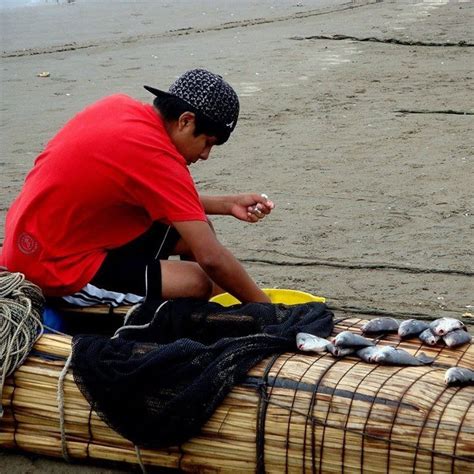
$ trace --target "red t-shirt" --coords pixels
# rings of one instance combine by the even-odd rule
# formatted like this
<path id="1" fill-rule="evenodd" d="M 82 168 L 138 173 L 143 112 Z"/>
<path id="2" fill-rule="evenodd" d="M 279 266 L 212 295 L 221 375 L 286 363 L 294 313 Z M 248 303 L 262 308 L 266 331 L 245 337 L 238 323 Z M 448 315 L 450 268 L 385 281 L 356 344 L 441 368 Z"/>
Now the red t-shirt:
<path id="1" fill-rule="evenodd" d="M 155 220 L 166 222 L 195 220 L 206 221 L 206 216 L 185 161 L 171 141 L 161 119 L 151 105 L 141 103 L 125 95 L 114 95 L 96 102 L 78 114 L 49 142 L 25 180 L 24 187 L 7 214 L 4 243 L 0 263 L 12 271 L 22 272 L 30 280 L 40 286 L 47 295 L 58 296 L 71 294 L 79 290 L 92 279 L 106 256 L 106 250 L 122 246 L 145 232 Z"/>

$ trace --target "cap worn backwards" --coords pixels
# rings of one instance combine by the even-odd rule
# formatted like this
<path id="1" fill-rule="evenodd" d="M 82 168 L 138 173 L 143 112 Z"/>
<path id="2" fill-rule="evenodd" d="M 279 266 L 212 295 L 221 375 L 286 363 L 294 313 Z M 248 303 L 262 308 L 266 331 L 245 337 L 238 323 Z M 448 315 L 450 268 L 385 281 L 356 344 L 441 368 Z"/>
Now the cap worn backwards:
<path id="1" fill-rule="evenodd" d="M 143 86 L 149 91 L 159 97 L 172 95 L 182 99 L 205 116 L 230 132 L 233 131 L 236 125 L 239 113 L 239 101 L 236 93 L 232 87 L 219 75 L 215 74 L 203 69 L 194 69 L 184 73 L 171 85 L 168 92 L 163 91 L 147 86 Z"/>

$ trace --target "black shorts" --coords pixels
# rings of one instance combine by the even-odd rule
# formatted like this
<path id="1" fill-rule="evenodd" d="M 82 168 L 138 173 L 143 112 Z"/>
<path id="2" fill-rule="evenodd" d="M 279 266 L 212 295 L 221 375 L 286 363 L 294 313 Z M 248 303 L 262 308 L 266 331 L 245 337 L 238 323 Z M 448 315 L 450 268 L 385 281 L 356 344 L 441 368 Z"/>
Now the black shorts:
<path id="1" fill-rule="evenodd" d="M 153 289 L 153 297 L 160 298 L 162 289 L 160 260 L 168 259 L 177 243 L 180 237 L 175 228 L 155 221 L 147 232 L 122 247 L 108 251 L 107 255 L 99 270 L 90 282 L 79 292 L 64 298 L 69 303 L 85 306 L 102 303 L 114 306 L 121 304 L 133 304 L 139 302 L 147 293 L 148 288 Z"/>

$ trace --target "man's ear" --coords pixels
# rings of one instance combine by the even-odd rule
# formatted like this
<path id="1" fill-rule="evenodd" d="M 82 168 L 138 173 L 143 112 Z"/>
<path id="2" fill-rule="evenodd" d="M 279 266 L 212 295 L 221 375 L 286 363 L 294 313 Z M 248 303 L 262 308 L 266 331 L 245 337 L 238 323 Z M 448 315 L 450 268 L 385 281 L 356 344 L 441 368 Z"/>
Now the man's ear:
<path id="1" fill-rule="evenodd" d="M 196 124 L 195 123 L 195 114 L 192 112 L 187 111 L 182 113 L 178 119 L 178 127 L 179 131 L 182 131 L 185 127 Z"/>

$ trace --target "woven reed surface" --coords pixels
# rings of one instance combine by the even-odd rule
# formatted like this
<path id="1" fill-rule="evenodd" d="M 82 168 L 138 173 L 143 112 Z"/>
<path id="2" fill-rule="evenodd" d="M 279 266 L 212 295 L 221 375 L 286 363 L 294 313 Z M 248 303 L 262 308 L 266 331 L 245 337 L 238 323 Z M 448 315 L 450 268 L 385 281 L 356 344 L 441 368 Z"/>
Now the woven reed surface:
<path id="1" fill-rule="evenodd" d="M 251 370 L 247 382 L 234 388 L 204 427 L 201 434 L 180 446 L 162 450 L 141 450 L 144 464 L 178 468 L 188 471 L 256 472 L 257 467 L 271 473 L 292 472 L 350 473 L 389 472 L 450 472 L 465 473 L 474 471 L 474 387 L 446 387 L 443 378 L 447 366 L 474 367 L 474 345 L 465 345 L 456 349 L 422 346 L 417 339 L 400 342 L 397 336 L 389 336 L 379 343 L 400 346 L 415 354 L 421 351 L 436 358 L 434 365 L 417 367 L 390 367 L 367 364 L 353 357 L 337 360 L 330 355 L 289 353 L 265 360 Z M 5 415 L 0 421 L 0 447 L 18 449 L 51 456 L 62 456 L 56 388 L 59 374 L 70 349 L 70 340 L 66 337 L 45 335 L 35 345 L 36 352 L 8 379 L 3 396 Z M 65 401 L 67 446 L 70 457 L 112 460 L 137 463 L 134 447 L 107 426 L 93 413 L 68 373 L 65 384 Z M 365 320 L 349 319 L 338 324 L 336 332 L 347 329 L 357 332 Z"/>

